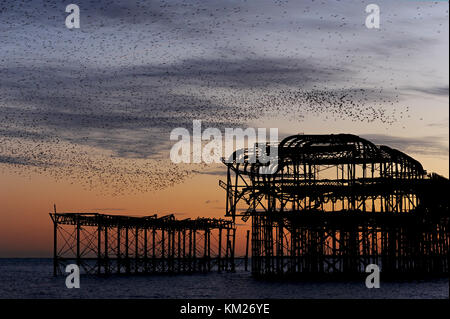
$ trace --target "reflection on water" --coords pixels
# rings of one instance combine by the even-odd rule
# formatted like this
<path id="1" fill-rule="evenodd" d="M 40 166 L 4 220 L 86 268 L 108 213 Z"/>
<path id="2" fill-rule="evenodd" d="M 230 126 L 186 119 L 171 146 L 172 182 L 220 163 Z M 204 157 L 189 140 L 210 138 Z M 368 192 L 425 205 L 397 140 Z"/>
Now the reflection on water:
<path id="1" fill-rule="evenodd" d="M 236 273 L 219 273 L 167 276 L 114 276 L 106 278 L 81 276 L 81 289 L 66 289 L 65 284 L 65 277 L 61 276 L 56 278 L 52 277 L 52 259 L 0 259 L 0 298 L 228 298 L 325 298 L 449 298 L 449 279 L 436 279 L 424 281 L 412 281 L 384 282 L 381 274 L 381 289 L 366 289 L 364 282 L 287 282 L 259 281 L 252 278 L 249 272 L 238 269 Z"/>

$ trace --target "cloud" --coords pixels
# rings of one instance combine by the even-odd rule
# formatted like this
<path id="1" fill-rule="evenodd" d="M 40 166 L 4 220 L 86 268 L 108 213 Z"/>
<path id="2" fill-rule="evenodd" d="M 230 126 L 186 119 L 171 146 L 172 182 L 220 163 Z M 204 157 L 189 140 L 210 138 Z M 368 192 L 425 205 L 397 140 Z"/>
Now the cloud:
<path id="1" fill-rule="evenodd" d="M 235 60 L 205 59 L 192 59 L 165 66 L 151 65 L 80 70 L 70 66 L 57 68 L 43 66 L 21 67 L 5 67 L 0 70 L 5 76 L 0 79 L 0 118 L 2 122 L 0 137 L 22 137 L 28 139 L 47 141 L 54 138 L 113 151 L 117 156 L 142 158 L 155 155 L 162 150 L 168 150 L 170 130 L 177 127 L 191 128 L 193 119 L 202 119 L 204 127 L 220 128 L 242 126 L 249 121 L 271 113 L 285 114 L 286 118 L 301 118 L 308 113 L 329 113 L 338 116 L 375 116 L 383 118 L 377 107 L 365 108 L 365 104 L 379 100 L 395 98 L 390 91 L 364 90 L 359 88 L 329 89 L 321 88 L 320 82 L 338 82 L 352 72 L 342 68 L 338 70 L 314 64 L 303 59 L 271 58 L 248 58 Z M 344 113 L 339 109 L 346 106 Z"/>
<path id="2" fill-rule="evenodd" d="M 34 165 L 39 165 L 39 162 L 32 161 L 30 158 L 22 157 L 18 156 L 0 155 L 0 163 L 16 165 L 31 165 L 36 166 Z"/>
<path id="3" fill-rule="evenodd" d="M 448 85 L 446 86 L 441 86 L 417 87 L 413 87 L 405 88 L 408 90 L 426 94 L 431 95 L 444 96 L 448 97 L 449 95 L 449 87 Z"/>
<path id="4" fill-rule="evenodd" d="M 124 211 L 127 209 L 123 208 L 91 208 L 93 209 L 89 209 L 87 210 L 94 211 Z"/>
<path id="5" fill-rule="evenodd" d="M 448 130 L 449 126 L 449 120 L 448 118 L 442 121 L 431 123 L 427 124 L 428 127 L 434 127 L 443 128 L 447 128 Z"/>
<path id="6" fill-rule="evenodd" d="M 207 200 L 206 199 L 205 204 L 208 204 L 219 203 L 219 200 Z"/>
<path id="7" fill-rule="evenodd" d="M 365 138 L 372 142 L 376 144 L 386 145 L 392 148 L 398 149 L 408 154 L 417 154 L 429 156 L 439 156 L 448 157 L 449 150 L 448 143 L 448 138 L 443 136 L 408 137 L 391 136 L 387 135 L 379 134 L 365 134 L 360 136 Z"/>

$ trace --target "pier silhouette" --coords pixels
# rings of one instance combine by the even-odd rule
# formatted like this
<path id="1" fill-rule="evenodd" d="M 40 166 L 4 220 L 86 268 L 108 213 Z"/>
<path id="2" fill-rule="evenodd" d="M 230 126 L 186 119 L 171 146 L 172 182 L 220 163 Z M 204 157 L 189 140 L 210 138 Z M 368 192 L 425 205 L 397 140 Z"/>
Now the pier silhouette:
<path id="1" fill-rule="evenodd" d="M 218 182 L 226 191 L 226 215 L 234 219 L 239 216 L 245 221 L 251 219 L 251 266 L 253 275 L 263 277 L 303 276 L 308 277 L 349 277 L 363 274 L 367 265 L 375 264 L 380 267 L 384 277 L 417 276 L 427 274 L 448 275 L 449 255 L 448 214 L 448 192 L 449 180 L 436 174 L 428 174 L 418 161 L 398 150 L 385 146 L 378 146 L 358 136 L 346 134 L 333 135 L 296 135 L 285 138 L 278 144 L 278 170 L 273 174 L 260 174 L 260 167 L 267 164 L 249 162 L 251 150 L 239 150 L 233 154 L 233 161 L 223 162 L 227 167 L 227 182 Z M 267 153 L 271 149 L 267 143 Z"/>
<path id="2" fill-rule="evenodd" d="M 227 167 L 227 180 L 218 182 L 226 191 L 225 219 L 205 218 L 176 220 L 174 215 L 137 217 L 94 213 L 60 213 L 55 210 L 50 214 L 54 227 L 54 275 L 62 274 L 66 264 L 76 263 L 85 274 L 149 274 L 235 271 L 236 259 L 244 260 L 247 271 L 250 242 L 251 270 L 254 277 L 350 277 L 362 275 L 369 264 L 379 265 L 384 277 L 418 277 L 424 275 L 448 275 L 449 259 L 449 245 L 448 226 L 449 221 L 448 200 L 449 180 L 437 174 L 426 172 L 418 161 L 399 150 L 377 145 L 355 135 L 339 134 L 335 135 L 298 135 L 287 137 L 277 145 L 277 169 L 270 174 L 262 174 L 260 168 L 269 164 L 250 160 L 254 156 L 249 149 L 238 150 L 224 163 Z M 235 258 L 236 221 L 237 217 L 251 222 L 251 234 L 247 230 L 245 258 Z M 266 154 L 274 146 L 266 143 Z"/>

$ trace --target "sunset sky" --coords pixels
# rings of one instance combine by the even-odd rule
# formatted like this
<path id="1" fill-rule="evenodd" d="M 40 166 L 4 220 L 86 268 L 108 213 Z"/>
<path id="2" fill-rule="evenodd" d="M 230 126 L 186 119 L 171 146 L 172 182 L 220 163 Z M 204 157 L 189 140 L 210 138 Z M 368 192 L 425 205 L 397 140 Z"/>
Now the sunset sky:
<path id="1" fill-rule="evenodd" d="M 55 203 L 59 211 L 92 211 L 134 215 L 175 213 L 178 218 L 202 216 L 223 217 L 225 208 L 225 192 L 217 185 L 226 172 L 224 165 L 171 164 L 168 153 L 173 143 L 169 138 L 170 131 L 178 126 L 192 130 L 192 120 L 202 120 L 204 127 L 256 127 L 278 127 L 280 138 L 296 133 L 315 134 L 348 133 L 359 135 L 375 143 L 398 148 L 420 161 L 427 171 L 449 176 L 449 57 L 448 2 L 407 0 L 387 1 L 271 1 L 267 0 L 103 1 L 0 1 L 0 257 L 30 257 L 51 256 L 52 242 L 51 221 L 48 215 Z M 69 30 L 65 25 L 65 6 L 73 2 L 80 7 L 81 28 Z M 370 3 L 378 4 L 381 11 L 380 29 L 367 29 L 365 7 Z M 238 254 L 242 252 L 243 241 L 238 240 Z M 336 106 L 336 100 L 342 101 L 344 108 Z M 244 227 L 237 236 L 244 237 Z"/>

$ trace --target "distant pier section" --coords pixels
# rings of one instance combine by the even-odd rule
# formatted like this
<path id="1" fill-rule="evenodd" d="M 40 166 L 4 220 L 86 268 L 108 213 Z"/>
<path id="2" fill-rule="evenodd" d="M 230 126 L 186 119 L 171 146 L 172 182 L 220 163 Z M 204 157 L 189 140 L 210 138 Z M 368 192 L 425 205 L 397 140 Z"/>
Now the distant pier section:
<path id="1" fill-rule="evenodd" d="M 234 271 L 235 224 L 230 220 L 211 218 L 202 218 L 177 220 L 174 215 L 137 217 L 113 215 L 96 213 L 58 213 L 55 208 L 54 212 L 50 214 L 53 224 L 54 248 L 53 246 L 54 275 L 65 274 L 65 267 L 69 264 L 77 264 L 80 268 L 80 272 L 86 274 L 108 275 L 115 274 L 167 274 L 218 271 Z"/>

